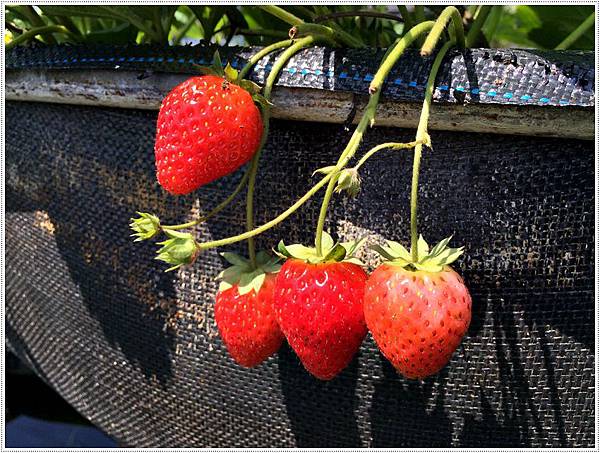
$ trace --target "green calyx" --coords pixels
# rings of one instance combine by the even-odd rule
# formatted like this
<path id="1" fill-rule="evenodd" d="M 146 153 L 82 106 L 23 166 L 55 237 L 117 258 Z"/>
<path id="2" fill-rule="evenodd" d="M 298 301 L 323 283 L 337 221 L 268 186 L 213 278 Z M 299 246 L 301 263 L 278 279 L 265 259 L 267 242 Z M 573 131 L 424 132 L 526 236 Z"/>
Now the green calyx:
<path id="1" fill-rule="evenodd" d="M 430 249 L 429 246 L 422 236 L 419 236 L 417 248 L 418 261 L 413 261 L 411 252 L 399 243 L 394 241 L 387 241 L 387 246 L 374 245 L 370 247 L 378 253 L 385 259 L 387 264 L 400 266 L 409 270 L 420 270 L 430 272 L 440 272 L 448 265 L 457 260 L 464 251 L 464 247 L 454 248 L 447 247 L 451 237 L 444 239 Z"/>
<path id="2" fill-rule="evenodd" d="M 268 274 L 274 274 L 280 271 L 279 257 L 271 257 L 266 251 L 262 251 L 256 254 L 256 267 L 253 267 L 249 259 L 231 252 L 224 252 L 220 255 L 232 265 L 218 274 L 217 279 L 221 280 L 219 287 L 219 291 L 225 291 L 238 284 L 238 291 L 240 295 L 247 294 L 253 290 L 258 293 Z"/>
<path id="3" fill-rule="evenodd" d="M 131 222 L 129 225 L 134 232 L 131 236 L 136 238 L 134 242 L 150 239 L 156 235 L 161 231 L 160 221 L 157 216 L 148 213 L 136 212 L 140 216 L 137 218 L 130 218 Z"/>
<path id="4" fill-rule="evenodd" d="M 351 197 L 356 197 L 360 191 L 361 179 L 358 172 L 358 169 L 354 167 L 350 168 L 344 168 L 338 171 L 336 166 L 328 166 L 317 169 L 313 172 L 313 176 L 318 173 L 326 175 L 333 173 L 338 173 L 336 186 L 334 190 L 337 193 L 346 192 Z"/>
<path id="5" fill-rule="evenodd" d="M 323 230 L 322 243 L 323 254 L 319 256 L 316 247 L 308 247 L 301 244 L 297 244 L 285 245 L 283 240 L 280 241 L 275 252 L 279 256 L 284 259 L 291 258 L 302 260 L 308 263 L 314 264 L 326 262 L 348 262 L 362 266 L 365 264 L 353 255 L 364 243 L 366 239 L 362 239 L 346 242 L 334 242 L 333 237 Z"/>
<path id="6" fill-rule="evenodd" d="M 190 264 L 194 262 L 199 252 L 199 247 L 191 233 L 187 233 L 165 229 L 164 232 L 167 235 L 168 239 L 157 244 L 162 246 L 157 252 L 155 259 L 174 265 L 165 271 L 172 271 L 184 265 Z"/>
<path id="7" fill-rule="evenodd" d="M 262 89 L 259 85 L 249 80 L 239 78 L 239 72 L 229 64 L 229 61 L 224 67 L 218 51 L 214 52 L 212 66 L 204 66 L 196 65 L 196 67 L 203 75 L 213 75 L 225 79 L 226 83 L 234 84 L 249 92 L 255 102 L 262 107 L 271 106 L 272 104 L 263 96 L 260 93 Z M 225 84 L 223 88 L 227 88 Z"/>

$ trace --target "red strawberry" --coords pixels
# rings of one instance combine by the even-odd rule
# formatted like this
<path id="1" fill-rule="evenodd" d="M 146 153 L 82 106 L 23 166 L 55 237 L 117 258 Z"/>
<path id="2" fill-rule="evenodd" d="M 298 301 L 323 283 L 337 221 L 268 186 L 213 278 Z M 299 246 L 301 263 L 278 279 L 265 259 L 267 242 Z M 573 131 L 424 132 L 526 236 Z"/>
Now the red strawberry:
<path id="1" fill-rule="evenodd" d="M 217 294 L 215 308 L 215 318 L 220 335 L 230 354 L 237 363 L 245 367 L 254 367 L 276 352 L 280 347 L 284 338 L 275 318 L 274 305 L 274 291 L 277 272 L 280 266 L 265 253 L 261 252 L 257 256 L 258 267 L 252 268 L 248 260 L 231 253 L 222 254 L 233 266 L 222 272 L 219 276 L 222 280 L 221 288 Z"/>
<path id="2" fill-rule="evenodd" d="M 155 151 L 157 178 L 162 187 L 174 194 L 187 194 L 212 181 L 230 173 L 249 161 L 260 145 L 263 126 L 260 112 L 248 91 L 218 76 L 206 75 L 191 78 L 174 88 L 163 100 L 158 117 Z"/>
<path id="3" fill-rule="evenodd" d="M 276 316 L 283 333 L 307 370 L 316 377 L 323 380 L 331 379 L 347 366 L 359 348 L 366 334 L 366 328 L 363 311 L 363 296 L 367 275 L 361 267 L 353 262 L 325 260 L 317 256 L 313 249 L 299 245 L 286 246 L 280 245 L 279 251 L 289 256 L 302 256 L 303 259 L 289 258 L 282 267 L 277 278 L 275 293 Z M 338 259 L 352 255 L 344 249 Z M 333 252 L 344 246 L 336 245 L 327 248 Z M 333 255 L 325 253 L 326 257 Z"/>
<path id="4" fill-rule="evenodd" d="M 364 312 L 367 325 L 381 351 L 397 370 L 408 378 L 421 379 L 436 373 L 446 365 L 467 331 L 471 318 L 471 297 L 460 276 L 447 265 L 461 254 L 463 250 L 446 248 L 447 240 L 443 241 L 430 252 L 421 239 L 423 248 L 422 258 L 416 264 L 410 262 L 410 254 L 398 243 L 388 242 L 389 248 L 380 248 L 385 256 L 392 259 L 378 267 L 370 276 L 366 286 L 364 304 Z"/>
<path id="5" fill-rule="evenodd" d="M 276 276 L 271 273 L 265 280 L 257 294 L 254 290 L 243 295 L 240 294 L 238 285 L 218 293 L 216 298 L 215 311 L 215 319 L 221 336 L 230 354 L 237 363 L 245 367 L 254 367 L 279 350 L 284 337 L 276 321 L 273 306 L 273 300 Z"/>

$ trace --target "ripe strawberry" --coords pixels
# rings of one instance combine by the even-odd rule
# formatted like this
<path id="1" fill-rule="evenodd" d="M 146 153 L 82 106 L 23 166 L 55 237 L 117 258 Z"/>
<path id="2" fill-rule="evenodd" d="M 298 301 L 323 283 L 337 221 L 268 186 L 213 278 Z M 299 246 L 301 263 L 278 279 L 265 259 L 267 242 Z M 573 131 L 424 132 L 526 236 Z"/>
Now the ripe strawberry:
<path id="1" fill-rule="evenodd" d="M 287 247 L 280 242 L 279 251 L 289 259 L 283 265 L 277 279 L 275 293 L 276 316 L 283 333 L 307 370 L 316 377 L 323 380 L 331 379 L 347 366 L 357 351 L 367 332 L 363 312 L 363 296 L 367 275 L 351 256 L 359 243 L 333 245 L 333 240 L 327 235 L 324 239 L 328 252 L 324 253 L 325 258 L 319 257 L 314 249 L 295 244 Z M 340 261 L 347 257 L 348 261 Z"/>
<path id="2" fill-rule="evenodd" d="M 232 172 L 250 160 L 260 145 L 263 126 L 260 112 L 249 92 L 221 77 L 210 75 L 191 78 L 175 87 L 163 100 L 158 117 L 155 150 L 157 178 L 162 187 L 174 194 L 187 194 L 212 181 Z"/>
<path id="3" fill-rule="evenodd" d="M 229 353 L 238 364 L 245 367 L 254 367 L 279 350 L 284 338 L 275 318 L 274 305 L 274 291 L 277 272 L 280 266 L 265 253 L 261 252 L 257 256 L 258 265 L 257 269 L 252 269 L 249 260 L 230 253 L 224 253 L 223 256 L 234 265 L 219 274 L 223 281 L 216 297 L 215 312 L 215 318 L 220 335 Z"/>
<path id="4" fill-rule="evenodd" d="M 447 364 L 467 330 L 471 319 L 471 297 L 461 277 L 447 265 L 462 253 L 462 249 L 446 248 L 449 238 L 441 242 L 430 253 L 423 238 L 418 242 L 422 248 L 421 259 L 416 263 L 412 262 L 408 251 L 398 243 L 389 241 L 387 248 L 381 247 L 377 250 L 390 260 L 379 266 L 370 276 L 365 289 L 364 310 L 367 325 L 381 351 L 400 373 L 410 379 L 421 379 L 436 373 Z"/>

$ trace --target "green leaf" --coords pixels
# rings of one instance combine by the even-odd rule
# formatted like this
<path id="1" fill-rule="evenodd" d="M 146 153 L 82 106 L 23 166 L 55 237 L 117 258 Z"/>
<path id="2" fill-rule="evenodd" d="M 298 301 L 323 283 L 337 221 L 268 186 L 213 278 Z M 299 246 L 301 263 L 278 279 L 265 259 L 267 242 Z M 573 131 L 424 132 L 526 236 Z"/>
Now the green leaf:
<path id="1" fill-rule="evenodd" d="M 392 253 L 395 257 L 405 259 L 403 260 L 410 261 L 412 258 L 410 252 L 401 244 L 397 242 L 393 241 L 386 241 L 390 250 L 392 251 Z"/>
<path id="2" fill-rule="evenodd" d="M 422 235 L 419 235 L 418 241 L 417 244 L 417 250 L 419 258 L 427 255 L 429 251 L 429 246 L 425 240 L 424 239 Z"/>
<path id="3" fill-rule="evenodd" d="M 361 239 L 341 243 L 341 244 L 346 250 L 346 256 L 347 258 L 353 256 L 365 243 L 367 239 L 368 238 L 359 238 Z"/>
<path id="4" fill-rule="evenodd" d="M 243 273 L 239 281 L 238 288 L 239 295 L 247 294 L 254 289 L 257 294 L 260 289 L 265 278 L 265 273 L 260 270 L 256 270 L 250 273 Z"/>
<path id="5" fill-rule="evenodd" d="M 383 257 L 384 258 L 389 261 L 393 261 L 396 258 L 390 251 L 383 247 L 377 244 L 374 245 L 369 246 L 369 248 L 373 250 Z"/>
<path id="6" fill-rule="evenodd" d="M 362 262 L 362 261 L 355 257 L 350 257 L 352 258 L 345 258 L 344 261 L 350 263 L 355 264 L 359 266 L 364 267 L 366 266 L 366 264 Z"/>
<path id="7" fill-rule="evenodd" d="M 292 256 L 285 245 L 283 240 L 280 240 L 277 246 L 277 247 L 276 251 L 275 249 L 273 250 L 275 254 L 283 259 L 289 258 Z"/>
<path id="8" fill-rule="evenodd" d="M 247 267 L 250 263 L 248 259 L 237 254 L 230 252 L 222 252 L 221 255 L 226 261 L 233 265 L 236 265 L 242 267 Z"/>
<path id="9" fill-rule="evenodd" d="M 327 166 L 318 169 L 313 172 L 312 175 L 313 176 L 318 173 L 320 173 L 326 175 L 327 175 L 336 170 L 337 167 L 335 166 Z"/>
<path id="10" fill-rule="evenodd" d="M 258 264 L 262 266 L 266 264 L 273 259 L 266 251 L 259 251 L 256 255 L 256 260 Z"/>
<path id="11" fill-rule="evenodd" d="M 156 216 L 148 213 L 136 212 L 140 216 L 137 218 L 132 218 L 129 226 L 135 232 L 131 236 L 137 237 L 134 242 L 150 239 L 159 233 L 161 229 L 159 218 Z"/>
<path id="12" fill-rule="evenodd" d="M 250 93 L 255 101 L 259 101 L 261 97 L 268 105 L 274 105 L 268 101 L 264 96 L 256 96 L 261 91 L 261 87 L 257 84 L 249 80 L 245 79 L 239 82 L 239 86 Z M 236 78 L 232 80 L 237 80 Z"/>
<path id="13" fill-rule="evenodd" d="M 263 111 L 275 105 L 271 103 L 268 99 L 263 96 L 259 94 L 255 94 L 251 96 L 253 100 Z"/>
<path id="14" fill-rule="evenodd" d="M 236 82 L 239 74 L 237 70 L 232 67 L 228 62 L 224 69 L 225 78 L 230 82 Z M 257 86 L 259 85 L 253 84 Z"/>
<path id="15" fill-rule="evenodd" d="M 434 246 L 431 250 L 428 256 L 429 257 L 434 257 L 438 255 L 445 250 L 448 244 L 452 237 L 452 236 L 449 237 L 444 239 Z"/>
<path id="16" fill-rule="evenodd" d="M 191 233 L 187 233 L 169 230 L 164 230 L 169 239 L 157 244 L 163 246 L 157 251 L 157 255 L 155 259 L 174 265 L 174 266 L 166 270 L 169 271 L 176 269 L 186 264 L 191 264 L 196 258 L 198 251 L 197 245 Z"/>
<path id="17" fill-rule="evenodd" d="M 336 261 L 338 262 L 344 260 L 344 259 L 346 255 L 346 249 L 340 244 L 335 244 L 326 255 L 323 259 L 324 262 L 329 261 Z"/>
<path id="18" fill-rule="evenodd" d="M 312 263 L 315 259 L 319 259 L 315 249 L 299 244 L 294 244 L 286 246 L 287 251 L 291 254 L 292 257 L 304 260 L 310 260 Z"/>
<path id="19" fill-rule="evenodd" d="M 322 245 L 323 250 L 329 250 L 333 248 L 335 243 L 332 237 L 328 232 L 324 231 L 323 230 L 321 239 Z"/>

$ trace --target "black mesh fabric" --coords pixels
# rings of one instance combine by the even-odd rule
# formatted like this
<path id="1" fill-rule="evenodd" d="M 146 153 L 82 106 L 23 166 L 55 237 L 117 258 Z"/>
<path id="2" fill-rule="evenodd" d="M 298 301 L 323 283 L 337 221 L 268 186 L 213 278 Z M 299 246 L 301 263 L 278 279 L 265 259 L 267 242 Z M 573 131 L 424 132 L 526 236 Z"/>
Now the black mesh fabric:
<path id="1" fill-rule="evenodd" d="M 225 265 L 214 249 L 203 254 L 195 265 L 167 275 L 153 257 L 153 244 L 131 242 L 128 220 L 136 210 L 155 212 L 167 222 L 182 221 L 206 211 L 228 195 L 242 175 L 238 172 L 185 197 L 171 197 L 159 188 L 154 178 L 153 143 L 156 112 L 10 102 L 6 106 L 6 329 L 9 346 L 85 416 L 125 445 L 144 447 L 594 447 L 594 142 L 431 131 L 434 149 L 424 153 L 419 216 L 423 234 L 432 241 L 454 234 L 453 243 L 466 245 L 466 255 L 456 263 L 473 296 L 473 320 L 469 332 L 448 366 L 438 375 L 417 383 L 398 376 L 368 336 L 353 363 L 334 380 L 322 383 L 308 375 L 288 346 L 256 369 L 241 369 L 229 358 L 217 333 L 213 315 L 215 276 Z M 273 121 L 257 187 L 257 217 L 263 223 L 292 203 L 309 186 L 313 169 L 332 164 L 351 134 L 341 126 Z M 384 237 L 407 242 L 411 152 L 388 152 L 364 165 L 363 190 L 356 200 L 336 196 L 327 227 L 342 238 L 366 234 L 372 242 Z M 320 200 L 314 199 L 286 222 L 257 239 L 260 246 L 269 248 L 279 240 L 311 242 Z M 242 200 L 196 230 L 203 241 L 244 231 Z M 376 128 L 368 132 L 362 150 L 384 141 L 411 141 L 415 130 Z M 371 266 L 377 262 L 370 251 L 362 256 Z M 244 251 L 243 243 L 226 249 Z"/>

